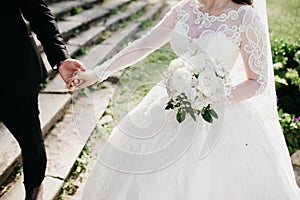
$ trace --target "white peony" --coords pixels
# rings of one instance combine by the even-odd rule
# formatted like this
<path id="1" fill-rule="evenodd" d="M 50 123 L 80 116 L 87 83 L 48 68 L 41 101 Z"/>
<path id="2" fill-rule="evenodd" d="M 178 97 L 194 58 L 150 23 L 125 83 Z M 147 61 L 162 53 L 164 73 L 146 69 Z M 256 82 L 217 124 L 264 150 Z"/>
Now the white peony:
<path id="1" fill-rule="evenodd" d="M 189 89 L 191 88 L 191 84 L 192 76 L 185 68 L 180 68 L 173 72 L 173 73 L 169 78 L 169 79 L 167 82 L 167 87 L 170 87 L 172 91 L 176 91 L 171 93 L 176 93 L 177 95 L 183 93 Z"/>
<path id="2" fill-rule="evenodd" d="M 175 71 L 180 68 L 183 68 L 186 64 L 186 63 L 183 59 L 179 57 L 180 58 L 175 59 L 171 61 L 169 66 L 169 70 L 174 71 Z"/>
<path id="3" fill-rule="evenodd" d="M 198 53 L 198 54 L 190 56 L 189 54 L 185 55 L 185 59 L 188 60 L 189 66 L 192 67 L 193 67 L 193 71 L 200 72 L 207 68 L 214 68 L 215 65 L 216 67 L 216 63 L 215 59 L 206 53 Z"/>

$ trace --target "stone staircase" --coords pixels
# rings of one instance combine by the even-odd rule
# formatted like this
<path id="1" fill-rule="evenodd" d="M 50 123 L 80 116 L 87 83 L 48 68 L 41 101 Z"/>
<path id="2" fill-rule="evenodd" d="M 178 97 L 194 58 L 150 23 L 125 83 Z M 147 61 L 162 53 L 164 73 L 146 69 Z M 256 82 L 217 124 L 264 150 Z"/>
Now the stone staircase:
<path id="1" fill-rule="evenodd" d="M 44 195 L 44 200 L 62 199 L 59 194 L 66 180 L 74 168 L 74 164 L 83 150 L 87 142 L 109 104 L 111 98 L 116 88 L 116 81 L 122 72 L 115 74 L 106 81 L 102 83 L 102 89 L 92 91 L 92 95 L 84 95 L 82 91 L 71 92 L 65 89 L 65 84 L 62 80 L 59 74 L 52 71 L 42 47 L 35 36 L 35 40 L 40 52 L 41 57 L 48 70 L 50 75 L 48 79 L 42 86 L 39 94 L 41 127 L 43 131 L 48 159 L 48 164 L 44 186 L 45 190 Z M 108 59 L 122 49 L 126 45 L 128 41 L 138 38 L 143 32 L 141 26 L 145 22 L 150 21 L 156 23 L 175 1 L 146 0 L 57 0 L 47 2 L 57 20 L 58 26 L 67 45 L 68 50 L 73 57 L 83 62 L 85 66 L 91 69 Z M 22 165 L 20 153 L 20 149 L 16 141 L 0 121 L 0 200 L 20 200 L 24 199 L 24 190 L 22 182 Z M 92 104 L 94 98 L 102 99 L 100 104 Z M 103 139 L 100 138 L 96 146 L 103 144 Z M 64 199 L 76 199 L 76 192 L 74 195 Z M 80 183 L 76 186 L 80 189 Z"/>

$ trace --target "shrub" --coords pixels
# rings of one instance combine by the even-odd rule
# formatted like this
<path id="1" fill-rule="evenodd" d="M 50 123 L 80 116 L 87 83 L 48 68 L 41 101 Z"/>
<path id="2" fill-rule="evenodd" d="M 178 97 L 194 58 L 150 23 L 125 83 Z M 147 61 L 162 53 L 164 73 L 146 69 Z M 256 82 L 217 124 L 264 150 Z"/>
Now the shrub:
<path id="1" fill-rule="evenodd" d="M 279 107 L 283 109 L 285 112 L 294 114 L 300 116 L 300 80 L 299 76 L 300 72 L 300 47 L 297 43 L 295 44 L 289 43 L 283 39 L 273 39 L 271 41 L 273 61 L 274 65 L 274 69 L 276 88 L 277 95 L 280 97 L 278 103 Z"/>
<path id="2" fill-rule="evenodd" d="M 283 39 L 271 39 L 272 54 L 274 66 L 275 82 L 276 86 L 277 100 L 279 119 L 286 141 L 290 154 L 294 153 L 296 150 L 300 149 L 300 94 L 300 80 L 299 76 L 300 72 L 300 47 L 298 42 L 294 44 L 287 41 Z"/>
<path id="3" fill-rule="evenodd" d="M 292 154 L 297 150 L 299 150 L 300 144 L 300 117 L 297 117 L 294 115 L 283 112 L 282 108 L 278 110 L 280 124 L 284 133 L 285 138 L 290 154 Z"/>

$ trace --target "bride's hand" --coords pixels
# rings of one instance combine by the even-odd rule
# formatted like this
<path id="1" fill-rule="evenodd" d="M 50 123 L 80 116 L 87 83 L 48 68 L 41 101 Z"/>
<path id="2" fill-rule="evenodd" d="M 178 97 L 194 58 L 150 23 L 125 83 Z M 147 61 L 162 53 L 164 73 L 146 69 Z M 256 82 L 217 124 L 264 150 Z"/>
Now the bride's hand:
<path id="1" fill-rule="evenodd" d="M 70 79 L 67 85 L 67 88 L 71 90 L 74 89 L 82 89 L 91 85 L 92 85 L 98 81 L 99 81 L 99 77 L 97 76 L 93 70 L 87 70 L 85 71 L 81 71 L 74 73 L 73 77 Z"/>

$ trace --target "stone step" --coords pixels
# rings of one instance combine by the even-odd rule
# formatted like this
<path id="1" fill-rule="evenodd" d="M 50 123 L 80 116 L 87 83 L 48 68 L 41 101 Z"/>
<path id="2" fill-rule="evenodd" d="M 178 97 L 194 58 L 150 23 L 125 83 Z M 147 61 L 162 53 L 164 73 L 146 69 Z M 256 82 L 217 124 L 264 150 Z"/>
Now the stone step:
<path id="1" fill-rule="evenodd" d="M 72 11 L 73 10 L 80 7 L 86 9 L 88 9 L 92 7 L 93 5 L 94 4 L 103 2 L 103 0 L 60 0 L 62 1 L 54 2 L 49 2 L 48 5 L 52 13 L 56 19 L 57 23 L 62 20 L 61 18 L 66 15 L 70 15 Z M 34 39 L 37 45 L 40 52 L 43 52 L 43 49 L 41 45 L 39 40 L 37 39 L 35 34 L 33 32 Z M 64 32 L 64 30 L 59 30 L 62 32 Z M 26 24 L 29 26 L 29 23 Z"/>
<path id="2" fill-rule="evenodd" d="M 133 0 L 111 0 L 103 2 L 104 1 L 90 1 L 84 0 L 79 2 L 81 6 L 88 2 L 88 9 L 83 10 L 83 12 L 71 16 L 66 14 L 61 16 L 59 20 L 57 20 L 57 24 L 60 31 L 65 41 L 71 38 L 76 31 L 84 29 L 87 29 L 90 24 L 96 20 L 104 20 L 112 11 L 130 3 Z M 63 4 L 70 1 L 62 1 L 60 2 L 51 4 L 48 8 L 55 9 L 53 13 L 55 17 L 63 12 L 66 13 L 70 12 L 70 10 L 74 9 L 73 4 L 77 3 Z M 40 52 L 44 52 L 40 42 L 37 38 L 33 32 L 34 39 L 37 45 Z"/>
<path id="3" fill-rule="evenodd" d="M 103 0 L 70 0 L 66 1 L 62 1 L 50 3 L 47 4 L 50 6 L 48 6 L 52 12 L 52 13 L 56 18 L 58 21 L 63 16 L 70 13 L 72 10 L 80 7 L 84 9 L 86 9 L 90 8 L 96 3 L 103 2 Z"/>
<path id="4" fill-rule="evenodd" d="M 64 181 L 56 178 L 49 177 L 45 177 L 44 182 L 45 187 L 44 188 L 44 193 L 43 195 L 44 199 L 42 200 L 54 200 L 55 198 L 56 193 L 60 188 L 63 184 Z M 23 181 L 17 181 L 13 186 L 9 192 L 4 195 L 0 198 L 2 200 L 21 200 L 25 199 L 25 193 L 24 186 L 22 182 Z M 20 176 L 20 179 L 24 178 L 22 177 L 24 176 Z"/>
<path id="5" fill-rule="evenodd" d="M 44 184 L 44 189 L 45 191 L 43 199 L 46 200 L 53 200 L 57 197 L 64 182 L 63 181 L 69 174 L 76 160 L 80 154 L 91 133 L 97 125 L 99 119 L 103 114 L 110 101 L 115 89 L 115 84 L 108 82 L 102 83 L 105 87 L 104 89 L 92 91 L 90 95 L 87 96 L 83 95 L 76 99 L 72 107 L 69 108 L 61 121 L 56 126 L 54 130 L 53 128 L 45 139 L 45 143 L 48 160 L 48 163 L 46 173 L 46 178 Z M 13 185 L 1 198 L 1 199 L 9 200 L 24 199 L 25 194 L 22 182 L 24 177 L 20 176 Z"/>
<path id="6" fill-rule="evenodd" d="M 67 41 L 68 49 L 73 49 L 72 55 L 73 53 L 74 55 L 75 48 L 77 52 L 81 47 L 88 46 L 89 46 L 99 38 L 103 32 L 112 29 L 110 28 L 119 22 L 120 22 L 127 19 L 132 15 L 140 11 L 147 6 L 147 2 L 133 2 L 128 5 L 127 10 L 122 13 L 117 15 L 113 15 L 107 19 L 103 22 L 98 23 L 94 26 L 91 26 L 88 30 L 84 31 L 82 31 L 79 35 Z"/>
<path id="7" fill-rule="evenodd" d="M 2 185 L 6 180 L 12 171 L 17 165 L 18 162 L 20 162 L 20 158 L 19 156 L 21 152 L 18 144 L 16 140 L 15 139 L 1 122 L 0 123 L 0 158 L 1 156 L 0 163 L 0 184 Z"/>
<path id="8" fill-rule="evenodd" d="M 85 10 L 82 12 L 78 14 L 71 16 L 64 16 L 61 21 L 58 21 L 58 26 L 61 31 L 62 35 L 66 41 L 72 36 L 75 30 L 81 29 L 85 27 L 86 29 L 92 23 L 96 21 L 99 22 L 99 20 L 103 20 L 112 14 L 114 10 L 116 10 L 125 5 L 129 4 L 132 0 L 110 0 L 102 3 L 94 4 L 92 8 Z"/>
<path id="9" fill-rule="evenodd" d="M 44 134 L 46 134 L 54 124 L 58 120 L 64 115 L 64 110 L 66 106 L 70 103 L 71 99 L 71 94 L 39 94 L 39 100 L 40 114 L 41 126 Z M 10 174 L 13 170 L 16 165 L 20 162 L 20 157 L 21 151 L 16 140 L 10 133 L 2 123 L 0 123 L 0 158 L 1 156 L 0 163 L 0 185 L 3 184 L 6 179 Z"/>

